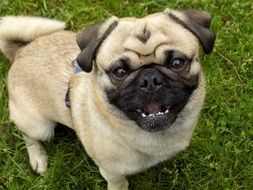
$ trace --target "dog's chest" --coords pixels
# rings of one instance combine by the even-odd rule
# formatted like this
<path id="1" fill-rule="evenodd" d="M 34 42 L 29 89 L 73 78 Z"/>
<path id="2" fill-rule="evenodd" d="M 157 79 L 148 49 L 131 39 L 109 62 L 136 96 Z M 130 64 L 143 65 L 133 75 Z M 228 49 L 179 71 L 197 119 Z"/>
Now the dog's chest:
<path id="1" fill-rule="evenodd" d="M 114 163 L 114 167 L 116 167 L 120 170 L 122 174 L 127 175 L 137 173 L 149 168 L 163 161 L 167 160 L 169 156 L 167 155 L 160 156 L 152 155 L 151 156 L 146 154 L 141 153 L 137 151 L 128 151 L 124 153 L 121 156 L 120 162 L 117 162 L 117 164 Z"/>

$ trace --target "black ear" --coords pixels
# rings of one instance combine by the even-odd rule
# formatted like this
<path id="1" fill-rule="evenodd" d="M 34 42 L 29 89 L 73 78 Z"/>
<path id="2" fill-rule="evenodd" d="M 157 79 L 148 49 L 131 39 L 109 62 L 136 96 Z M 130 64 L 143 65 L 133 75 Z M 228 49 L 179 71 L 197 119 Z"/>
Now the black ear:
<path id="1" fill-rule="evenodd" d="M 90 72 L 92 69 L 92 64 L 98 50 L 102 43 L 105 39 L 117 25 L 118 23 L 116 17 L 113 17 L 107 21 L 103 23 L 99 23 L 82 30 L 77 34 L 77 39 L 76 37 L 77 43 L 82 52 L 78 55 L 76 60 L 79 66 L 86 72 Z"/>
<path id="2" fill-rule="evenodd" d="M 204 11 L 200 11 L 188 9 L 184 9 L 180 11 L 189 18 L 187 19 L 195 22 L 201 26 L 208 29 L 210 28 L 212 18 L 210 13 Z"/>
<path id="3" fill-rule="evenodd" d="M 185 22 L 191 32 L 196 35 L 200 42 L 203 48 L 204 52 L 208 54 L 212 52 L 214 46 L 215 38 L 215 33 L 214 33 L 209 30 L 211 23 L 212 18 L 210 14 L 210 13 L 204 11 L 190 10 L 183 10 L 181 11 L 185 16 L 186 17 Z"/>
<path id="4" fill-rule="evenodd" d="M 168 14 L 170 18 L 180 24 L 194 34 L 198 39 L 205 53 L 208 54 L 212 52 L 214 46 L 215 38 L 215 34 L 209 30 L 211 22 L 211 15 L 207 12 L 204 11 L 190 10 L 185 9 L 178 12 L 169 10 L 170 9 L 166 9 L 164 12 Z"/>

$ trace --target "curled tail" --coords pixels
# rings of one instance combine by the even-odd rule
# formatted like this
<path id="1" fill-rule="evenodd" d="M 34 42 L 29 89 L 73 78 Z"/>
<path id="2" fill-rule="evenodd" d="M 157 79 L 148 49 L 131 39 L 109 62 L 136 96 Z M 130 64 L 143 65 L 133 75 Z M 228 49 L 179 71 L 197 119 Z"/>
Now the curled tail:
<path id="1" fill-rule="evenodd" d="M 65 28 L 65 24 L 66 23 L 55 20 L 38 17 L 16 16 L 8 16 L 0 18 L 0 50 L 4 53 L 6 57 L 12 61 L 13 61 L 15 55 L 18 49 L 23 46 L 37 38 L 44 35 L 49 34 L 58 30 L 61 30 Z"/>

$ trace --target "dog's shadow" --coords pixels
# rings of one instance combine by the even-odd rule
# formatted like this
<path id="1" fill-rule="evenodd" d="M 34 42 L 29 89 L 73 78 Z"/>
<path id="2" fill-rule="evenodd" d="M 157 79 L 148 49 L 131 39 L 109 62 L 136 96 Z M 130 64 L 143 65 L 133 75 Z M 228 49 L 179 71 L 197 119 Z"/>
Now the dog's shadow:
<path id="1" fill-rule="evenodd" d="M 75 131 L 61 124 L 57 124 L 54 131 L 55 135 L 53 139 L 49 142 L 44 142 L 43 146 L 48 154 L 49 158 L 48 164 L 48 168 L 45 176 L 52 185 L 53 183 L 58 184 L 60 181 L 59 187 L 66 188 L 62 186 L 66 186 L 67 190 L 71 185 L 71 189 L 97 189 L 96 186 L 102 189 L 106 189 L 106 182 L 100 174 L 98 169 L 93 160 L 89 157 L 77 136 Z"/>

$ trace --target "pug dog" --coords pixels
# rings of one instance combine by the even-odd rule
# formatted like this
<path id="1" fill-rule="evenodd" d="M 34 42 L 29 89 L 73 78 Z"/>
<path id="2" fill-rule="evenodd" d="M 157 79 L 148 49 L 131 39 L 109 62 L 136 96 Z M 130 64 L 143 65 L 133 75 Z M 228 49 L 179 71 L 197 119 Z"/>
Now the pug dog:
<path id="1" fill-rule="evenodd" d="M 0 48 L 12 63 L 8 76 L 9 108 L 11 118 L 22 132 L 27 148 L 31 167 L 35 172 L 42 174 L 46 171 L 48 157 L 40 142 L 50 140 L 54 135 L 54 128 L 57 123 L 63 124 L 73 129 L 82 143 L 88 154 L 98 166 L 101 174 L 106 179 L 109 190 L 128 190 L 128 183 L 125 176 L 142 171 L 170 158 L 188 146 L 202 107 L 205 95 L 205 84 L 202 73 L 199 57 L 199 44 L 207 55 L 212 52 L 216 35 L 209 30 L 211 18 L 208 12 L 193 10 L 177 10 L 167 9 L 162 12 L 149 15 L 143 18 L 118 18 L 114 16 L 105 21 L 84 29 L 77 34 L 64 30 L 66 24 L 59 21 L 36 17 L 10 16 L 1 18 L 0 27 Z"/>

